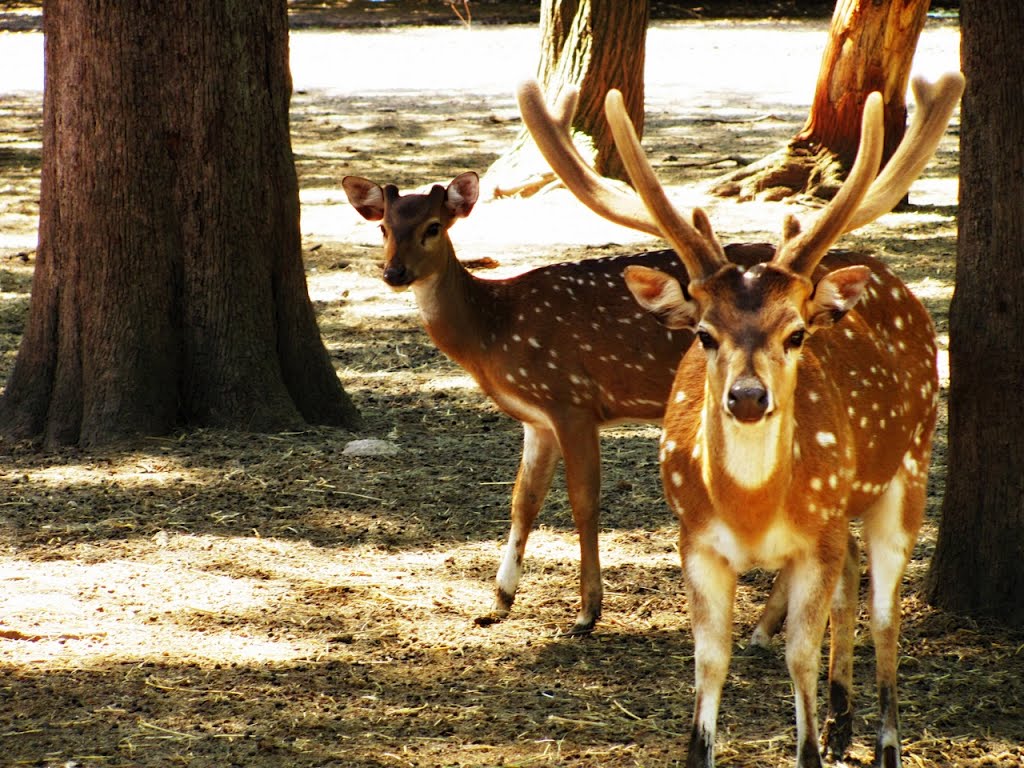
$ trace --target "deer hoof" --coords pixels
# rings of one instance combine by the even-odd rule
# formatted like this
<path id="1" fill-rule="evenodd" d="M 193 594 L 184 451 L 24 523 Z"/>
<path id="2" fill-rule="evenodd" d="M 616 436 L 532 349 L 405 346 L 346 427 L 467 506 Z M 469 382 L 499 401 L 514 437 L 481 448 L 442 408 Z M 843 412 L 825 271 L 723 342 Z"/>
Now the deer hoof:
<path id="1" fill-rule="evenodd" d="M 834 761 L 842 760 L 852 740 L 852 718 L 849 712 L 828 719 L 824 724 L 822 734 L 822 743 L 826 756 L 830 755 Z"/>
<path id="2" fill-rule="evenodd" d="M 597 620 L 597 616 L 588 618 L 580 615 L 572 626 L 557 633 L 556 637 L 582 637 L 590 635 L 594 630 Z"/>
<path id="3" fill-rule="evenodd" d="M 888 745 L 883 748 L 875 763 L 883 768 L 901 768 L 901 757 L 899 748 L 894 746 Z"/>
<path id="4" fill-rule="evenodd" d="M 502 621 L 507 618 L 510 612 L 506 609 L 496 608 L 489 613 L 475 618 L 473 623 L 479 627 L 489 627 Z"/>

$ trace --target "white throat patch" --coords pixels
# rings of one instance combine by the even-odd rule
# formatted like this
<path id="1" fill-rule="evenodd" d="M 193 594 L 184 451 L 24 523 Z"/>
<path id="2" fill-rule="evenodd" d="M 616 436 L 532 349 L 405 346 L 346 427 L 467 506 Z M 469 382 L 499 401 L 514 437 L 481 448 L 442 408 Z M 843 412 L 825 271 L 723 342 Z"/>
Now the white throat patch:
<path id="1" fill-rule="evenodd" d="M 418 279 L 411 285 L 422 320 L 428 326 L 441 317 L 443 304 L 439 294 L 437 283 L 439 278 L 437 274 L 431 274 L 426 277 Z"/>
<path id="2" fill-rule="evenodd" d="M 781 428 L 783 420 L 777 417 L 763 419 L 754 424 L 747 424 L 716 414 L 721 426 L 722 446 L 705 446 L 705 461 L 717 461 L 733 481 L 747 489 L 755 489 L 765 484 L 776 470 L 780 459 L 782 439 Z"/>

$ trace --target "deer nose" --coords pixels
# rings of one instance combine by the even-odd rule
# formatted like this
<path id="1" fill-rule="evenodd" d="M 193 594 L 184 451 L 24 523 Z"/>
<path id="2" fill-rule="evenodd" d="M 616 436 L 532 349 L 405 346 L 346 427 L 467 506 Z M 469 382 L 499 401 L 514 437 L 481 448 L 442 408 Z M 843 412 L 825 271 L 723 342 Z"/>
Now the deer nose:
<path id="1" fill-rule="evenodd" d="M 405 265 L 397 265 L 391 264 L 384 269 L 383 278 L 388 285 L 396 287 L 407 285 L 413 281 Z"/>
<path id="2" fill-rule="evenodd" d="M 768 410 L 770 400 L 768 392 L 760 380 L 755 377 L 741 377 L 735 381 L 728 391 L 727 406 L 730 413 L 738 420 L 742 422 L 752 423 L 762 419 Z"/>

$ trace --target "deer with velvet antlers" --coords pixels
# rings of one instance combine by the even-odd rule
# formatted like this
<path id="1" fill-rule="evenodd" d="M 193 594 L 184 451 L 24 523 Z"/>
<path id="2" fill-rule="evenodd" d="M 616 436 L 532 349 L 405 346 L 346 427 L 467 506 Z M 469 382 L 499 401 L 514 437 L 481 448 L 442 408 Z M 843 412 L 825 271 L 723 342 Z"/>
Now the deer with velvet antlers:
<path id="1" fill-rule="evenodd" d="M 805 232 L 793 216 L 785 220 L 781 245 L 761 264 L 736 263 L 718 241 L 705 213 L 695 209 L 690 223 L 670 203 L 646 159 L 618 92 L 609 92 L 606 111 L 618 149 L 639 197 L 609 188 L 585 166 L 568 137 L 565 105 L 548 114 L 536 84 L 525 84 L 519 93 L 524 118 L 546 158 L 579 198 L 595 210 L 639 229 L 660 231 L 684 263 L 685 275 L 639 265 L 625 268 L 625 280 L 638 302 L 672 330 L 693 332 L 699 341 L 682 354 L 666 409 L 659 453 L 665 496 L 680 522 L 679 546 L 695 645 L 695 703 L 687 766 L 712 767 L 718 707 L 731 655 L 733 608 L 738 574 L 755 565 L 780 571 L 752 642 L 763 644 L 786 618 L 786 658 L 795 691 L 798 767 L 820 766 L 816 706 L 820 645 L 830 619 L 829 710 L 823 737 L 824 748 L 841 758 L 852 740 L 852 659 L 859 577 L 858 543 L 848 524 L 859 517 L 871 574 L 871 629 L 875 645 L 880 722 L 876 742 L 876 761 L 887 768 L 901 765 L 897 696 L 897 646 L 900 622 L 900 583 L 923 517 L 930 450 L 939 392 L 933 325 L 925 308 L 881 262 L 866 255 L 828 251 L 836 238 L 889 210 L 901 198 L 931 154 L 964 85 L 960 75 L 948 75 L 933 86 L 915 82 L 919 113 L 896 156 L 876 180 L 882 149 L 882 97 L 873 93 L 865 105 L 859 154 L 843 188 Z"/>

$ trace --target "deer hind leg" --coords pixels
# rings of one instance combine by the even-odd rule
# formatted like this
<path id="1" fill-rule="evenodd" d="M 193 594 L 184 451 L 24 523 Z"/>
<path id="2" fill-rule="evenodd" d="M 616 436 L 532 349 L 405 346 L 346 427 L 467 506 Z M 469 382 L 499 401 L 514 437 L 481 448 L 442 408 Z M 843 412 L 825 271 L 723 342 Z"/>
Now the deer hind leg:
<path id="1" fill-rule="evenodd" d="M 786 610 L 788 598 L 788 583 L 789 573 L 788 569 L 782 569 L 776 576 L 770 592 L 748 645 L 748 649 L 767 649 L 770 643 L 771 638 L 780 631 L 786 616 Z"/>
<path id="2" fill-rule="evenodd" d="M 817 707 L 818 674 L 821 658 L 821 644 L 829 612 L 830 600 L 843 567 L 845 539 L 839 537 L 835 548 L 825 546 L 824 541 L 812 552 L 787 564 L 789 572 L 789 597 L 787 615 L 786 659 L 794 689 L 797 727 L 797 768 L 819 768 L 822 763 L 818 744 Z"/>
<path id="3" fill-rule="evenodd" d="M 556 429 L 564 460 L 568 495 L 579 540 L 581 556 L 580 565 L 581 607 L 575 623 L 564 635 L 577 636 L 590 634 L 601 614 L 603 591 L 598 540 L 601 474 L 599 432 L 593 423 L 568 419 Z"/>
<path id="4" fill-rule="evenodd" d="M 514 601 L 522 573 L 526 542 L 549 490 L 556 465 L 560 454 L 554 433 L 547 429 L 524 423 L 523 452 L 512 496 L 511 525 L 508 541 L 496 577 L 495 605 L 491 614 L 477 619 L 477 624 L 488 625 L 507 616 Z"/>
<path id="5" fill-rule="evenodd" d="M 860 574 L 859 561 L 859 548 L 855 536 L 848 534 L 847 551 L 842 571 L 833 593 L 830 614 L 829 704 L 827 718 L 823 728 L 822 742 L 825 753 L 830 753 L 834 760 L 842 759 L 851 743 L 853 720 L 852 694 L 854 635 L 857 613 Z"/>
<path id="6" fill-rule="evenodd" d="M 876 675 L 880 713 L 880 723 L 876 742 L 875 763 L 883 768 L 899 768 L 901 762 L 897 686 L 898 641 L 901 621 L 900 584 L 913 549 L 923 513 L 925 498 L 924 480 L 916 469 L 917 462 L 905 462 L 884 493 L 870 508 L 864 518 L 863 533 L 866 545 L 871 578 L 871 626 L 876 656 Z M 915 468 L 912 473 L 907 469 L 908 465 Z"/>
<path id="7" fill-rule="evenodd" d="M 718 553 L 702 549 L 688 551 L 681 532 L 680 537 L 680 549 L 683 554 L 682 570 L 685 578 L 688 607 L 694 640 L 695 676 L 695 703 L 686 768 L 714 768 L 713 750 L 717 726 L 717 718 L 722 691 L 727 674 L 731 655 L 733 613 L 736 585 L 736 573 Z"/>

